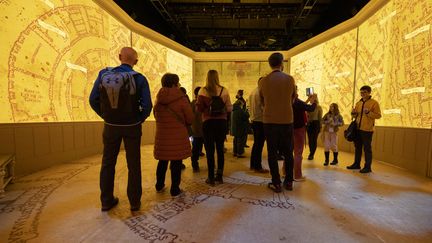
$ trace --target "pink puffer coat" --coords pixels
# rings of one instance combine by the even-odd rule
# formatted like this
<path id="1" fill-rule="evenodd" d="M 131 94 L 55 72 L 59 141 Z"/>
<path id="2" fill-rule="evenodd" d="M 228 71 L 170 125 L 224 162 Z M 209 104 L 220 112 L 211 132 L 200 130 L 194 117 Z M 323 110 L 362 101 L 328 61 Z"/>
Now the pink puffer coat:
<path id="1" fill-rule="evenodd" d="M 191 149 L 188 131 L 186 125 L 190 125 L 193 120 L 193 113 L 187 98 L 181 90 L 177 87 L 168 88 L 163 86 L 159 91 L 156 98 L 156 103 L 153 110 L 156 121 L 156 132 L 154 148 L 154 157 L 158 160 L 182 160 L 191 156 Z M 178 119 L 173 112 L 177 114 L 179 117 Z M 172 110 L 171 112 L 168 107 Z"/>

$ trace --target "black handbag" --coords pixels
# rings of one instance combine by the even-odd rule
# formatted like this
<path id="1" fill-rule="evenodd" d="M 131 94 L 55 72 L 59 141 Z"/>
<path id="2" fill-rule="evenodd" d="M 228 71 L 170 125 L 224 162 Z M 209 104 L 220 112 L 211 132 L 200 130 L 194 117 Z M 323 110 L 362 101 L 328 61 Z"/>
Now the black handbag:
<path id="1" fill-rule="evenodd" d="M 347 141 L 352 142 L 355 140 L 358 132 L 357 133 L 358 127 L 357 129 L 357 124 L 354 119 L 348 127 L 344 132 L 344 136 Z"/>

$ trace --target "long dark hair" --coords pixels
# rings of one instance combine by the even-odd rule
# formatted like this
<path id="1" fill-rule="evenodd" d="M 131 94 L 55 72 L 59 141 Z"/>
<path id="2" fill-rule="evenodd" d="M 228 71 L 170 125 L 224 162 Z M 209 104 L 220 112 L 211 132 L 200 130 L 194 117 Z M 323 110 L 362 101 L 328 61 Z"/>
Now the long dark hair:
<path id="1" fill-rule="evenodd" d="M 334 115 L 339 115 L 340 113 L 338 106 L 336 103 L 332 103 L 331 102 L 330 107 L 333 106 L 334 108 L 334 112 L 331 112 L 331 108 L 329 108 L 329 112 L 327 113 L 330 113 Z"/>

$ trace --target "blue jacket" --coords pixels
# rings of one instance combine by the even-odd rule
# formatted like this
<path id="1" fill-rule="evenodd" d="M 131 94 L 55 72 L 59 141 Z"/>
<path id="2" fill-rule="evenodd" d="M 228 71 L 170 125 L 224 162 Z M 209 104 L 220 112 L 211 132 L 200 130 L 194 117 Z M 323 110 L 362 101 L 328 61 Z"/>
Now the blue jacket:
<path id="1" fill-rule="evenodd" d="M 138 106 L 139 104 L 139 113 L 137 113 L 136 120 L 129 124 L 125 124 L 121 123 L 114 125 L 132 125 L 144 122 L 146 118 L 150 115 L 152 108 L 152 104 L 149 86 L 147 79 L 141 74 L 136 74 L 138 75 L 134 75 L 139 101 Z M 102 80 L 101 79 L 102 75 L 108 70 L 103 68 L 99 73 L 97 78 L 91 91 L 89 101 L 92 108 L 100 117 L 102 117 L 100 103 L 100 92 L 99 88 Z M 128 72 L 133 71 L 132 67 L 127 64 L 123 64 L 113 69 L 118 69 L 121 71 Z"/>

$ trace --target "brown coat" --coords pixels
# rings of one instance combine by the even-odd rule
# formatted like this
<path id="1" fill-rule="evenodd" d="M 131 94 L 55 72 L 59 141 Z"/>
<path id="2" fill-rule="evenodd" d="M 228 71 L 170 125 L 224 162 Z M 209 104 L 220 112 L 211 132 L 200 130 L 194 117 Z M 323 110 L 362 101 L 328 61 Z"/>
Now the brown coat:
<path id="1" fill-rule="evenodd" d="M 294 122 L 293 113 L 293 100 L 295 92 L 295 82 L 292 76 L 282 72 L 278 71 L 274 71 L 265 77 L 264 77 L 259 84 L 259 89 L 260 95 L 262 99 L 264 107 L 263 112 L 263 123 L 276 124 L 291 124 Z"/>
<path id="2" fill-rule="evenodd" d="M 164 87 L 159 90 L 156 99 L 156 103 L 153 110 L 156 123 L 156 132 L 154 148 L 154 157 L 158 160 L 182 160 L 191 156 L 191 149 L 188 132 L 186 125 L 190 125 L 193 120 L 193 113 L 187 98 L 178 87 L 166 88 L 168 87 Z M 179 117 L 178 119 L 174 113 L 176 113 Z M 171 112 L 168 107 L 172 110 Z"/>

